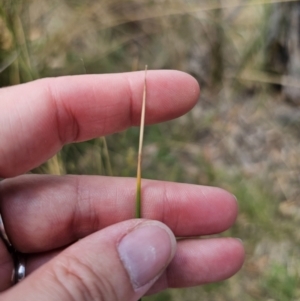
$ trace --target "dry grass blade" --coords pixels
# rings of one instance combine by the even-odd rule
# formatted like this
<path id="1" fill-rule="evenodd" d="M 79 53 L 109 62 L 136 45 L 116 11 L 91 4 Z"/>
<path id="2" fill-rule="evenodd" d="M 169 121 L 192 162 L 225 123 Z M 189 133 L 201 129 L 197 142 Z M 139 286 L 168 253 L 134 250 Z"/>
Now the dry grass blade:
<path id="1" fill-rule="evenodd" d="M 18 58 L 19 54 L 20 53 L 16 51 L 12 53 L 4 62 L 0 64 L 0 73 L 2 72 L 12 64 L 13 64 L 16 59 Z"/>
<path id="2" fill-rule="evenodd" d="M 142 154 L 142 150 L 144 131 L 145 118 L 146 100 L 146 95 L 147 91 L 146 86 L 147 64 L 145 67 L 145 75 L 144 82 L 143 97 L 141 115 L 140 131 L 139 142 L 138 158 L 137 173 L 137 177 L 136 198 L 136 218 L 140 218 L 141 216 L 141 172 Z"/>
<path id="3" fill-rule="evenodd" d="M 161 8 L 161 3 L 157 6 L 153 4 L 153 8 L 149 9 L 149 8 L 144 12 L 137 15 L 135 13 L 127 14 L 125 18 L 109 19 L 103 21 L 102 29 L 107 28 L 105 29 L 114 27 L 134 21 L 141 21 L 151 19 L 166 17 L 179 15 L 190 14 L 207 11 L 222 9 L 228 9 L 238 7 L 250 7 L 264 5 L 268 5 L 278 3 L 286 3 L 297 2 L 300 0 L 258 0 L 248 1 L 244 3 L 237 3 L 234 1 L 226 0 L 228 1 L 205 1 L 200 4 L 192 5 L 176 5 L 176 3 L 173 5 L 169 5 L 167 9 L 163 10 Z"/>
<path id="4" fill-rule="evenodd" d="M 287 86 L 300 89 L 300 85 L 298 79 L 294 77 L 282 75 L 274 75 L 266 72 L 262 72 L 254 70 L 247 70 L 237 77 L 242 80 L 252 81 L 269 84 L 278 84 L 283 86 Z"/>
<path id="5" fill-rule="evenodd" d="M 103 137 L 101 138 L 103 143 L 104 149 L 104 154 L 106 165 L 107 170 L 107 174 L 110 176 L 113 176 L 113 173 L 110 161 L 109 153 L 107 144 L 106 139 L 107 138 Z"/>
<path id="6" fill-rule="evenodd" d="M 47 172 L 48 174 L 57 175 L 61 175 L 66 174 L 65 166 L 64 165 L 63 161 L 61 157 L 61 153 L 57 153 L 57 154 L 52 157 L 52 158 L 48 160 L 47 165 Z"/>

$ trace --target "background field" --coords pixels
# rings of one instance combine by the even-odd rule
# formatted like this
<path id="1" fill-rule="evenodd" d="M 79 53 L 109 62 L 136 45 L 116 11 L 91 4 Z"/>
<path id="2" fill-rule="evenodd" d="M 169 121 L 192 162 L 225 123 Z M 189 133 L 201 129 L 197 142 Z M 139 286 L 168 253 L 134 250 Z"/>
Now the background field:
<path id="1" fill-rule="evenodd" d="M 202 91 L 200 101 L 192 111 L 180 119 L 146 128 L 143 170 L 143 177 L 149 178 L 198 184 L 220 186 L 234 193 L 239 200 L 240 214 L 234 227 L 222 235 L 240 237 L 244 242 L 247 254 L 245 265 L 237 275 L 224 282 L 182 290 L 172 290 L 144 299 L 149 301 L 206 300 L 222 301 L 229 300 L 276 300 L 281 301 L 300 300 L 300 233 L 298 229 L 300 224 L 300 94 L 299 16 L 300 6 L 299 1 L 201 0 L 122 0 L 52 0 L 0 0 L 0 86 L 13 85 L 43 77 L 89 73 L 108 73 L 130 71 L 143 69 L 146 63 L 152 69 L 178 69 L 194 75 L 201 85 Z M 67 146 L 56 156 L 33 172 L 63 174 L 67 173 L 86 174 L 102 174 L 122 176 L 135 176 L 137 158 L 138 128 L 132 128 L 125 132 L 83 143 Z"/>

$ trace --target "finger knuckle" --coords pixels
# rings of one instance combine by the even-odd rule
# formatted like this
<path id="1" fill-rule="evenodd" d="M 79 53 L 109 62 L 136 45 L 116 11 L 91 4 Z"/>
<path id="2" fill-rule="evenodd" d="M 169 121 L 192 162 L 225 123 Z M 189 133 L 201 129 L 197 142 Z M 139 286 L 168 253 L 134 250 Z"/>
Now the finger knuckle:
<path id="1" fill-rule="evenodd" d="M 101 277 L 94 269 L 92 265 L 88 264 L 85 260 L 75 257 L 68 256 L 62 261 L 58 262 L 54 268 L 54 277 L 64 292 L 68 297 L 70 301 L 89 301 L 93 300 L 98 301 L 119 300 L 118 299 L 113 286 L 107 277 Z"/>

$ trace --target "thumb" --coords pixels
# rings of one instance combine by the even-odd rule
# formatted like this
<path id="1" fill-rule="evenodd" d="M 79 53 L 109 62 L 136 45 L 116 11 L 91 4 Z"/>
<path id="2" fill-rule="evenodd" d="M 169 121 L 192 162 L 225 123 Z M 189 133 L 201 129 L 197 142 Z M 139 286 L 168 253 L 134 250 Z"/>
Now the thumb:
<path id="1" fill-rule="evenodd" d="M 152 285 L 159 277 L 173 257 L 176 249 L 176 240 L 170 229 L 161 222 L 145 220 L 129 220 L 106 228 L 79 241 L 68 248 L 30 275 L 23 281 L 0 296 L 2 301 L 30 300 L 49 301 L 53 300 L 68 301 L 82 301 L 93 300 L 106 301 L 117 300 L 135 301 L 145 294 Z"/>

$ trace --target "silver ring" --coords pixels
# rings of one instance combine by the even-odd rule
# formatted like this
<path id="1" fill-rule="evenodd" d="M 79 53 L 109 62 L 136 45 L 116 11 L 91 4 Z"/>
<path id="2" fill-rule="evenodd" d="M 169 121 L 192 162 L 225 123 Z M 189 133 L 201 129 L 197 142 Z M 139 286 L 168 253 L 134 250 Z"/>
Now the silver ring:
<path id="1" fill-rule="evenodd" d="M 24 256 L 20 253 L 16 251 L 13 257 L 14 261 L 14 269 L 12 273 L 12 277 L 11 280 L 13 284 L 16 284 L 25 278 L 25 261 Z"/>
<path id="2" fill-rule="evenodd" d="M 14 267 L 11 278 L 12 284 L 15 284 L 19 282 L 24 279 L 26 274 L 25 269 L 25 259 L 22 253 L 18 252 L 13 246 L 9 240 L 7 235 L 5 229 L 1 215 L 0 216 L 0 237 L 3 241 L 12 257 L 14 263 Z"/>

